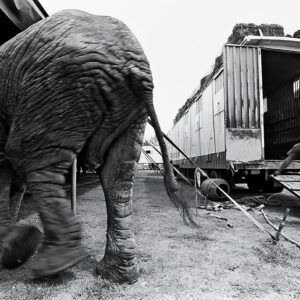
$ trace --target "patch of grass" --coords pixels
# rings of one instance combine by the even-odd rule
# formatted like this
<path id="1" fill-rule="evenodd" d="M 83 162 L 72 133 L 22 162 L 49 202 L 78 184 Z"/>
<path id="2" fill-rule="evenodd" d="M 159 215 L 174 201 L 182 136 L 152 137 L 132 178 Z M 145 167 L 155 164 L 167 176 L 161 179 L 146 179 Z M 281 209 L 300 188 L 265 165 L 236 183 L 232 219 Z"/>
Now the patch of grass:
<path id="1" fill-rule="evenodd" d="M 295 264 L 295 260 L 297 257 L 294 253 L 289 250 L 291 249 L 287 249 L 281 244 L 274 244 L 271 242 L 267 242 L 263 243 L 261 242 L 259 247 L 255 247 L 253 248 L 256 254 L 258 255 L 259 259 L 266 263 L 280 265 L 287 265 L 291 266 Z"/>
<path id="2" fill-rule="evenodd" d="M 99 278 L 97 278 L 89 284 L 82 289 L 81 292 L 77 293 L 77 296 L 81 297 L 80 298 L 80 299 L 95 300 L 102 300 L 113 299 L 113 295 L 120 291 L 121 290 L 120 286 L 109 281 Z"/>
<path id="3" fill-rule="evenodd" d="M 208 216 L 206 211 L 198 210 L 199 214 L 196 218 L 202 228 L 194 229 L 185 225 L 173 204 L 169 201 L 161 178 L 155 177 L 138 178 L 135 186 L 134 199 L 133 228 L 137 245 L 140 279 L 133 285 L 118 285 L 95 276 L 95 266 L 104 254 L 106 238 L 106 208 L 102 189 L 98 185 L 89 189 L 81 187 L 78 192 L 78 213 L 83 225 L 83 241 L 89 253 L 87 258 L 55 279 L 49 280 L 38 280 L 30 279 L 30 263 L 15 270 L 0 270 L 0 300 L 27 300 L 31 299 L 46 300 L 119 300 L 204 299 L 300 299 L 299 274 L 299 249 L 281 240 L 276 246 L 266 241 L 268 237 L 261 232 L 237 210 L 229 209 L 218 212 L 217 214 L 228 219 L 234 228 L 229 228 L 224 221 Z M 190 206 L 194 205 L 194 190 L 182 184 L 185 196 Z M 26 213 L 22 215 L 22 222 L 37 224 L 36 218 L 27 207 Z M 298 233 L 296 229 L 291 231 L 296 237 Z M 286 225 L 285 230 L 291 230 Z M 92 175 L 90 180 L 96 179 Z"/>

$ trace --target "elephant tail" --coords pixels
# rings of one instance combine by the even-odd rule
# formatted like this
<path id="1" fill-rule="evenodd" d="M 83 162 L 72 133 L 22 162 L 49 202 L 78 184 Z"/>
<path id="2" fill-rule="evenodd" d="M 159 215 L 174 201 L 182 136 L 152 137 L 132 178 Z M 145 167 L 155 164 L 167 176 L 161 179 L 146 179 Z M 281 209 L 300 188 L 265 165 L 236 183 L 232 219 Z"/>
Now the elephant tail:
<path id="1" fill-rule="evenodd" d="M 164 180 L 166 189 L 169 196 L 171 200 L 175 205 L 179 211 L 182 216 L 185 223 L 189 225 L 194 227 L 198 227 L 198 224 L 194 220 L 191 215 L 190 210 L 184 197 L 179 195 L 178 186 L 174 175 L 173 168 L 170 161 L 169 156 L 164 138 L 159 123 L 154 107 L 152 97 L 152 92 L 147 96 L 146 105 L 147 112 L 152 122 L 152 125 L 155 131 L 157 139 L 159 143 L 161 150 L 164 166 Z"/>

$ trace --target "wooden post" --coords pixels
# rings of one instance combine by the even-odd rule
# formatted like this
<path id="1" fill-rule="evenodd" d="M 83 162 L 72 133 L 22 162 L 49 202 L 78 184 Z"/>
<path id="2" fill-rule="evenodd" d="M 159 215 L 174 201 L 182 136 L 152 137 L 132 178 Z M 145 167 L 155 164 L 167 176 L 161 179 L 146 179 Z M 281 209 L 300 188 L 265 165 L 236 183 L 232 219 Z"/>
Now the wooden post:
<path id="1" fill-rule="evenodd" d="M 278 230 L 275 237 L 275 244 L 278 240 L 279 241 L 280 234 L 285 224 L 286 219 L 290 211 L 290 210 L 288 207 L 285 212 L 282 220 L 278 228 Z"/>
<path id="2" fill-rule="evenodd" d="M 195 196 L 195 204 L 196 214 L 198 217 L 198 194 L 197 190 L 198 186 L 200 189 L 201 183 L 201 173 L 199 168 L 196 168 L 194 172 L 194 180 Z"/>
<path id="3" fill-rule="evenodd" d="M 76 215 L 76 199 L 77 197 L 76 192 L 77 174 L 77 159 L 75 156 L 75 158 L 72 165 L 72 179 L 71 196 L 71 208 L 74 215 Z"/>

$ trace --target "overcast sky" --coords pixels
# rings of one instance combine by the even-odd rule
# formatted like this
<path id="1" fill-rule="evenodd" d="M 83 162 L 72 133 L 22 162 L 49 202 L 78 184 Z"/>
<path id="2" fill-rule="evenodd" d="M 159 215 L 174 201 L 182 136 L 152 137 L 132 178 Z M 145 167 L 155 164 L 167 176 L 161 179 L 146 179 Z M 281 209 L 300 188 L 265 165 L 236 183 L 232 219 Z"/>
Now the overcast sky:
<path id="1" fill-rule="evenodd" d="M 163 131 L 167 132 L 173 125 L 173 120 L 178 110 L 191 95 L 194 89 L 199 85 L 200 79 L 209 72 L 214 62 L 215 57 L 221 53 L 223 45 L 232 31 L 233 26 L 237 23 L 275 23 L 283 26 L 286 34 L 293 34 L 300 26 L 300 0 L 253 0 L 249 1 L 237 0 L 209 0 L 205 1 L 199 0 L 39 0 L 49 14 L 67 8 L 80 9 L 94 14 L 114 16 L 126 23 L 139 40 L 150 62 L 155 84 L 154 97 L 154 103 Z M 149 137 L 153 135 L 152 131 L 148 129 L 146 135 Z"/>

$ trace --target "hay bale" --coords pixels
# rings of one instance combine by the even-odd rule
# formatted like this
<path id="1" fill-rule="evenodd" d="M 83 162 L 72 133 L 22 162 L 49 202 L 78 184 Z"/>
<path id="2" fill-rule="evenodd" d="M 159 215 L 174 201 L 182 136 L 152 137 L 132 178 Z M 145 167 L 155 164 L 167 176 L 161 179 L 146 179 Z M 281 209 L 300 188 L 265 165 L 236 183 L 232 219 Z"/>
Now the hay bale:
<path id="1" fill-rule="evenodd" d="M 262 24 L 258 26 L 260 27 L 259 28 L 262 32 L 264 36 L 271 36 L 284 37 L 284 29 L 281 25 L 275 24 Z"/>
<path id="2" fill-rule="evenodd" d="M 265 24 L 257 25 L 252 23 L 246 24 L 248 23 L 239 23 L 234 26 L 232 33 L 229 37 L 227 41 L 228 43 L 233 44 L 241 44 L 245 37 L 249 35 L 260 36 L 260 30 L 264 36 L 279 36 L 283 37 L 284 35 L 284 30 L 282 26 L 277 24 Z"/>
<path id="3" fill-rule="evenodd" d="M 232 33 L 229 37 L 227 41 L 227 43 L 234 44 L 239 44 L 244 40 L 245 36 L 252 35 L 259 35 L 259 33 L 258 26 L 254 24 L 250 23 L 251 24 L 240 23 L 235 25 L 232 31 Z"/>

